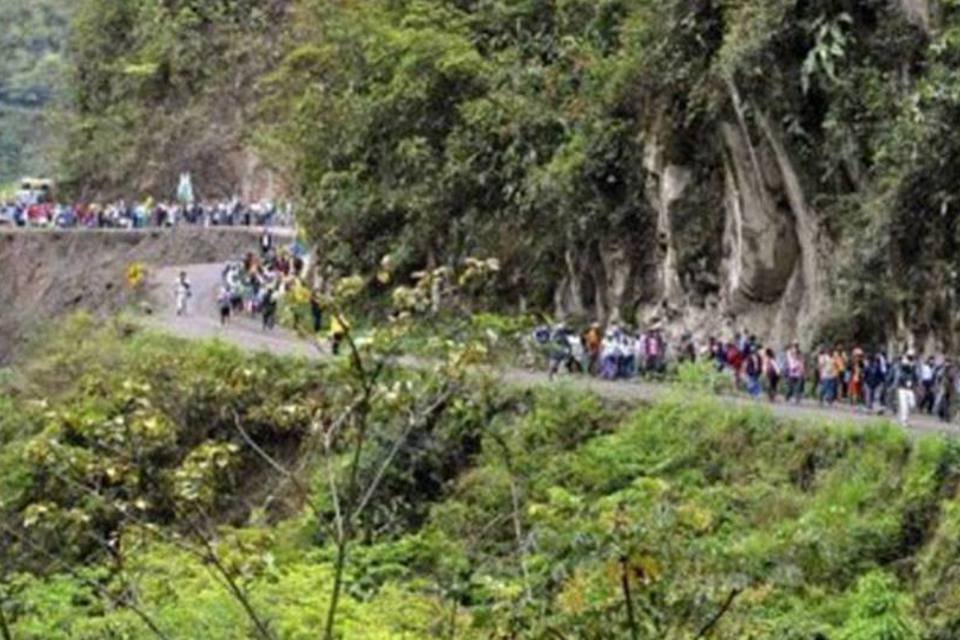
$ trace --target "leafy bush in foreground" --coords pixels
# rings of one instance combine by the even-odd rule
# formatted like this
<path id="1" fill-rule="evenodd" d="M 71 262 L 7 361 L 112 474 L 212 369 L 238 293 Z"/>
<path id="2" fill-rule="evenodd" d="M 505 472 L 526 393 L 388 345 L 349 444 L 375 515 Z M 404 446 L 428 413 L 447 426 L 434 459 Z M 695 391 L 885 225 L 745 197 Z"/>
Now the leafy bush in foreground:
<path id="1" fill-rule="evenodd" d="M 569 387 L 558 386 L 531 393 L 468 388 L 435 425 L 410 440 L 395 471 L 379 487 L 376 505 L 349 554 L 336 630 L 343 638 L 682 638 L 899 639 L 955 637 L 959 624 L 955 562 L 960 545 L 959 446 L 947 438 L 910 438 L 887 423 L 847 428 L 779 422 L 765 411 L 678 399 L 626 413 Z M 217 345 L 186 349 L 175 342 L 138 334 L 122 339 L 101 336 L 98 352 L 81 354 L 54 343 L 10 382 L 2 477 L 5 536 L 30 522 L 31 541 L 52 552 L 55 562 L 13 536 L 7 560 L 0 605 L 15 638 L 155 638 L 140 612 L 168 637 L 265 637 L 223 583 L 225 576 L 237 584 L 273 638 L 316 638 L 325 621 L 337 550 L 323 531 L 336 506 L 326 491 L 329 467 L 320 463 L 306 469 L 312 510 L 296 499 L 268 514 L 264 507 L 281 494 L 255 491 L 228 474 L 221 484 L 216 469 L 249 468 L 249 451 L 218 429 L 214 407 L 237 406 L 266 445 L 303 428 L 283 407 L 319 397 L 317 411 L 329 411 L 339 394 L 336 374 L 326 367 L 242 355 Z M 157 484 L 183 499 L 184 486 L 201 488 L 192 498 L 230 506 L 242 497 L 249 506 L 205 528 L 212 551 L 202 556 L 182 547 L 189 540 L 189 511 L 147 508 L 143 521 L 125 528 L 121 557 L 57 544 L 62 539 L 83 540 L 90 529 L 80 516 L 105 521 L 101 505 L 63 482 L 32 451 L 42 442 L 54 448 L 60 465 L 90 454 L 90 436 L 101 445 L 83 468 L 95 468 L 106 495 L 134 504 L 149 469 L 170 479 Z M 117 433 L 106 428 L 119 414 L 144 457 L 126 461 L 123 474 L 111 482 L 104 465 L 118 463 L 103 449 Z M 101 386 L 75 375 L 44 404 L 36 402 L 35 386 L 74 367 L 99 373 Z M 373 445 L 359 471 L 369 474 L 391 440 Z M 179 473 L 189 461 L 214 475 Z M 346 459 L 333 457 L 334 474 L 348 467 Z M 285 463 L 310 462 L 294 450 Z M 208 571 L 213 560 L 225 567 L 222 575 Z"/>

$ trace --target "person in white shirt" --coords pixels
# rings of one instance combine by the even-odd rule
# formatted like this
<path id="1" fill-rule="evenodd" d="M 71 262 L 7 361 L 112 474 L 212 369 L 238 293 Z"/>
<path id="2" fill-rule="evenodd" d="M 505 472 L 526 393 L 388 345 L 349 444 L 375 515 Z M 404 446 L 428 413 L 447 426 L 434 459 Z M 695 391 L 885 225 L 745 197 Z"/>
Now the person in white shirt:
<path id="1" fill-rule="evenodd" d="M 176 282 L 175 291 L 176 313 L 179 317 L 187 314 L 188 301 L 192 295 L 191 284 L 187 276 L 186 272 L 181 272 Z"/>

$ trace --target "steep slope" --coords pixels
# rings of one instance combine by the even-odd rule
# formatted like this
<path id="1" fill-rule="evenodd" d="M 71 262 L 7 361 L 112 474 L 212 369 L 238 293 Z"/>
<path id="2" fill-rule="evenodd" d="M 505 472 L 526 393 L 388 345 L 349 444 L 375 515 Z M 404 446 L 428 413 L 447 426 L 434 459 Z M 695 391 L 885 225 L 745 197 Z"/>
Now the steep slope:
<path id="1" fill-rule="evenodd" d="M 345 563 L 345 586 L 332 636 L 363 640 L 553 638 L 917 640 L 954 639 L 960 626 L 960 577 L 955 567 L 960 534 L 960 445 L 945 438 L 912 438 L 894 426 L 874 424 L 858 429 L 778 421 L 760 408 L 738 410 L 708 402 L 679 400 L 626 411 L 570 389 L 517 394 L 509 387 L 464 386 L 425 423 L 410 424 L 407 411 L 437 391 L 433 372 L 395 371 L 387 364 L 371 401 L 375 422 L 355 472 L 370 507 L 354 517 L 359 534 Z M 338 418 L 355 407 L 347 361 L 327 365 L 243 354 L 220 343 L 199 344 L 73 319 L 42 344 L 30 362 L 0 383 L 0 552 L 6 621 L 14 638 L 194 638 L 233 640 L 239 637 L 310 639 L 321 636 L 336 573 L 336 487 L 349 484 L 356 425 Z M 275 467 L 294 469 L 294 483 Z M 255 615 L 264 631 L 252 632 Z"/>
<path id="2" fill-rule="evenodd" d="M 137 293 L 128 287 L 125 274 L 130 264 L 143 263 L 147 268 L 223 261 L 238 258 L 256 247 L 256 237 L 248 231 L 181 229 L 176 231 L 114 232 L 46 232 L 42 233 L 0 232 L 0 333 L 0 362 L 7 360 L 18 350 L 22 341 L 38 334 L 71 312 L 82 310 L 101 316 L 121 310 L 137 300 Z"/>

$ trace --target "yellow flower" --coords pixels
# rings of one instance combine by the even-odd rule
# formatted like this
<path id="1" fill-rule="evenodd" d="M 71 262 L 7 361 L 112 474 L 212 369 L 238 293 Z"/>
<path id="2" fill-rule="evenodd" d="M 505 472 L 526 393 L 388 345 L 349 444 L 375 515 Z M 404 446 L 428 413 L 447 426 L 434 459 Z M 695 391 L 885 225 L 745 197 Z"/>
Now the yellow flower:
<path id="1" fill-rule="evenodd" d="M 129 265 L 126 270 L 126 281 L 131 288 L 137 288 L 142 284 L 146 277 L 146 267 L 141 263 L 137 262 Z"/>

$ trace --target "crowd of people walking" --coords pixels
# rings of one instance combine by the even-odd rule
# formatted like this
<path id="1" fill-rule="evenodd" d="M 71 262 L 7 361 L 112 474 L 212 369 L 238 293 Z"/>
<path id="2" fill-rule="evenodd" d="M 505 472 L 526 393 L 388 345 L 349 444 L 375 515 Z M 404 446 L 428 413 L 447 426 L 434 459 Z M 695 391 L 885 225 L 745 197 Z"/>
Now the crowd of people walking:
<path id="1" fill-rule="evenodd" d="M 728 340 L 712 336 L 700 343 L 688 332 L 672 343 L 660 325 L 636 333 L 616 324 L 606 327 L 596 323 L 579 333 L 563 325 L 536 328 L 532 340 L 546 354 L 551 380 L 562 372 L 594 376 L 607 380 L 666 379 L 682 365 L 697 365 L 728 377 L 732 387 L 758 399 L 792 403 L 815 402 L 824 407 L 845 407 L 867 413 L 893 413 L 906 426 L 915 410 L 951 423 L 960 390 L 960 367 L 949 357 L 934 354 L 921 358 L 910 348 L 897 355 L 878 347 L 868 352 L 859 346 L 823 345 L 808 354 L 795 342 L 783 348 L 762 344 L 756 336 L 741 331 Z M 222 271 L 217 299 L 221 325 L 229 325 L 232 317 L 242 314 L 259 319 L 265 332 L 276 328 L 281 300 L 293 311 L 293 327 L 320 336 L 325 323 L 316 274 L 307 264 L 305 251 L 296 243 L 279 249 L 269 228 L 261 234 L 258 251 L 249 252 L 240 260 L 226 264 Z M 180 273 L 174 288 L 177 315 L 186 315 L 193 292 L 187 273 Z M 348 329 L 339 318 L 331 318 L 329 330 L 333 354 L 337 353 Z M 300 316 L 304 309 L 309 309 L 309 321 Z M 306 282 L 313 273 L 313 287 Z"/>
<path id="2" fill-rule="evenodd" d="M 706 362 L 715 372 L 728 374 L 733 386 L 755 398 L 799 403 L 805 399 L 830 407 L 847 406 L 855 410 L 873 413 L 894 412 L 902 424 L 907 425 L 913 410 L 936 417 L 945 422 L 952 421 L 957 397 L 960 392 L 960 369 L 952 359 L 941 354 L 919 358 L 914 350 L 905 350 L 901 355 L 889 354 L 882 348 L 868 352 L 858 346 L 848 348 L 841 344 L 821 346 L 812 353 L 805 353 L 798 342 L 781 349 L 760 343 L 756 336 L 741 333 L 728 340 L 711 337 L 699 345 L 690 334 L 684 334 L 677 344 L 669 345 L 660 326 L 636 333 L 615 325 L 605 329 L 594 323 L 580 334 L 564 326 L 537 328 L 533 340 L 546 352 L 551 379 L 562 371 L 596 376 L 608 380 L 653 377 L 662 379 L 675 364 Z"/>
<path id="3" fill-rule="evenodd" d="M 179 225 L 212 226 L 291 226 L 294 218 L 290 204 L 279 205 L 273 201 L 245 202 L 237 198 L 188 204 L 173 202 L 158 202 L 148 198 L 138 202 L 121 200 L 104 205 L 95 203 L 65 203 L 14 201 L 6 202 L 0 209 L 0 221 L 17 227 L 50 228 L 130 229 L 174 227 Z"/>
<path id="4" fill-rule="evenodd" d="M 259 255 L 251 251 L 240 261 L 228 263 L 221 273 L 221 284 L 217 300 L 221 324 L 229 324 L 232 315 L 244 313 L 261 319 L 263 329 L 270 331 L 276 327 L 278 306 L 282 298 L 289 296 L 297 303 L 311 300 L 311 294 L 304 281 L 305 273 L 304 257 L 292 248 L 275 249 L 272 235 L 267 230 L 261 237 Z"/>
<path id="5" fill-rule="evenodd" d="M 259 239 L 259 252 L 249 252 L 240 260 L 227 263 L 222 270 L 216 300 L 221 326 L 228 326 L 234 317 L 242 316 L 258 319 L 264 331 L 273 331 L 277 326 L 281 301 L 291 310 L 290 320 L 294 329 L 319 335 L 325 330 L 323 310 L 317 287 L 308 286 L 310 271 L 303 249 L 295 242 L 288 246 L 278 247 L 271 232 L 267 228 Z M 186 273 L 181 273 L 175 285 L 174 292 L 177 315 L 185 315 L 192 294 L 191 286 Z M 332 316 L 329 325 L 330 344 L 334 354 L 338 353 L 346 333 L 345 321 Z M 309 309 L 309 319 L 302 312 Z"/>

